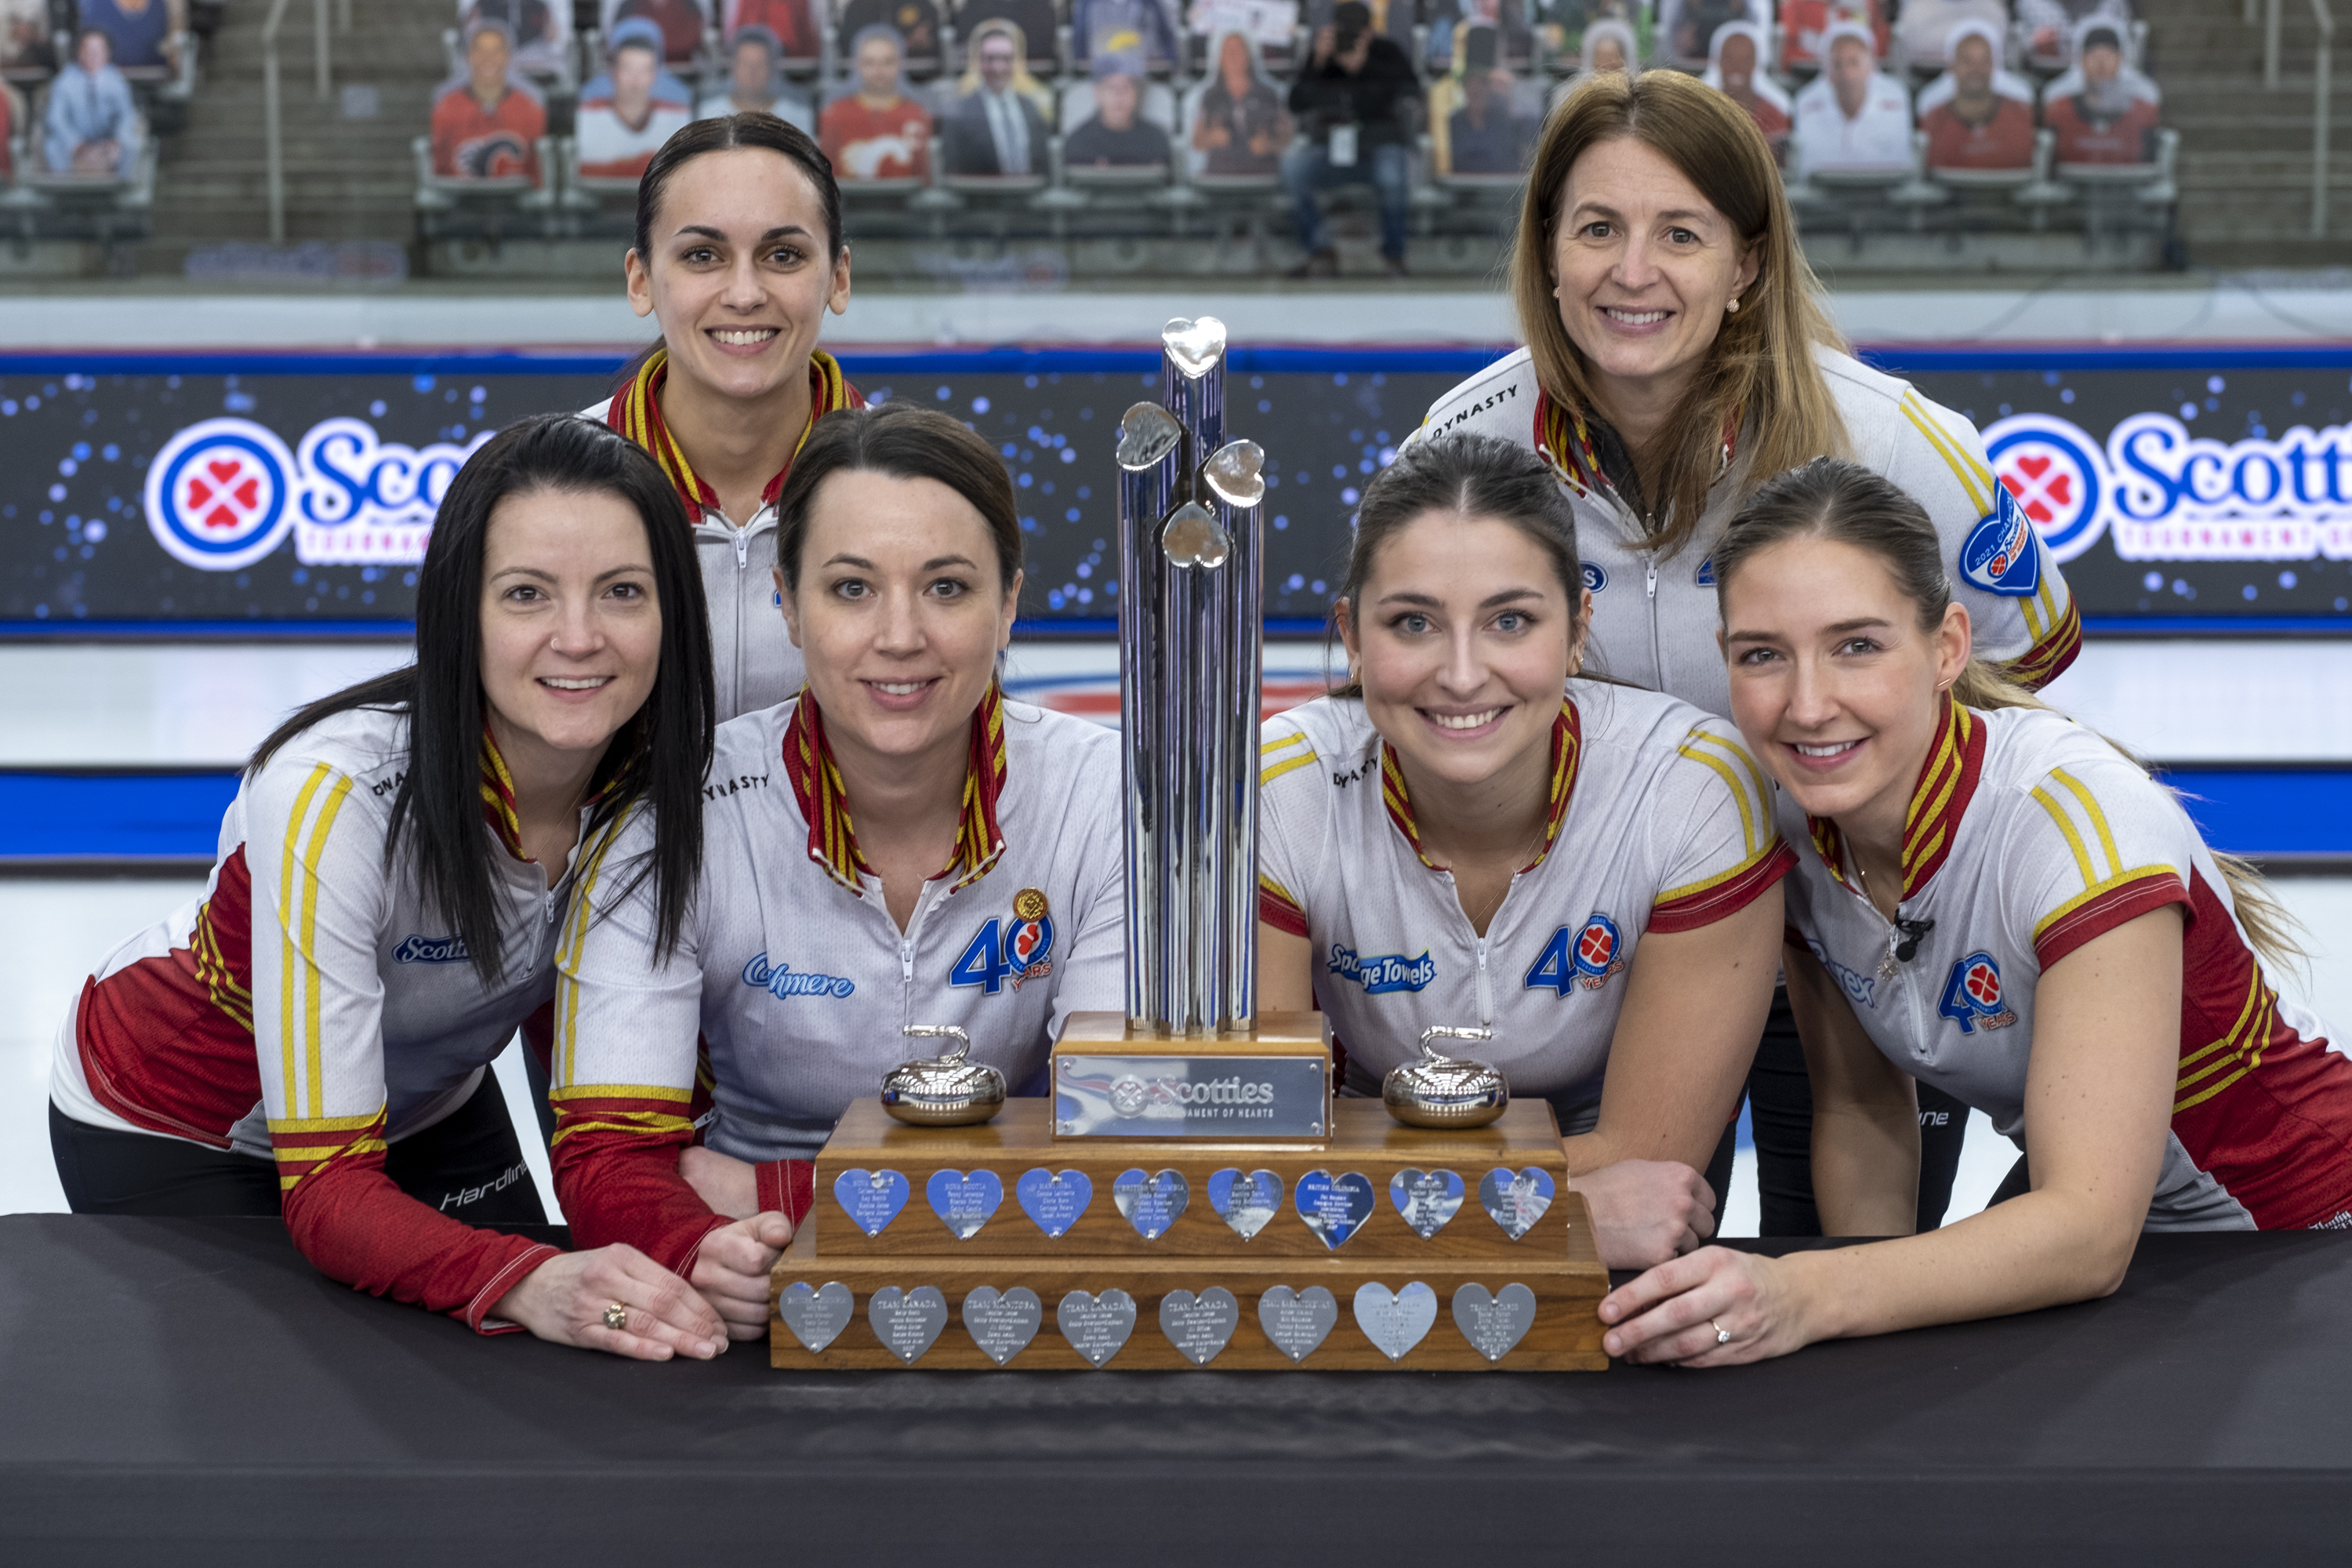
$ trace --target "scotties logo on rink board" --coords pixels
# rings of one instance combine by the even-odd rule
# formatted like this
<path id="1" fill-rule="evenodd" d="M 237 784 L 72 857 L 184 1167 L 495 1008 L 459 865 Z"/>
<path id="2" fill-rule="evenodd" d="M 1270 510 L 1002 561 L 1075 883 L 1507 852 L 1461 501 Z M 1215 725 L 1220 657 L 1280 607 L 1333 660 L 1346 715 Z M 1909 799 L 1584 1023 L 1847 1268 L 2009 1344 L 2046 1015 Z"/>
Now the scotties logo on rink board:
<path id="1" fill-rule="evenodd" d="M 1596 992 L 1625 966 L 1621 929 L 1612 918 L 1596 910 L 1580 928 L 1559 927 L 1523 979 L 1528 989 L 1550 989 L 1564 998 L 1575 988 Z"/>
<path id="2" fill-rule="evenodd" d="M 1337 943 L 1331 946 L 1328 972 L 1336 976 L 1359 983 L 1367 995 L 1422 991 L 1434 979 L 1434 962 L 1427 951 L 1415 959 L 1398 954 L 1366 957 Z"/>
<path id="3" fill-rule="evenodd" d="M 855 983 L 848 978 L 793 971 L 786 964 L 771 964 L 768 955 L 762 951 L 748 962 L 740 974 L 745 984 L 764 990 L 779 1000 L 800 997 L 844 999 L 855 993 Z"/>
<path id="4" fill-rule="evenodd" d="M 997 994 L 1008 983 L 1016 992 L 1024 982 L 1050 976 L 1055 964 L 1050 955 L 1055 933 L 1045 892 L 1029 887 L 1015 893 L 1010 921 L 995 916 L 987 919 L 956 960 L 949 977 L 950 986 L 980 986 L 988 996 Z"/>
<path id="5" fill-rule="evenodd" d="M 1954 963 L 1937 1007 L 1938 1014 L 1958 1023 L 1963 1035 L 1974 1034 L 1979 1026 L 1988 1030 L 2003 1028 L 2018 1021 L 2015 1013 L 2003 1005 L 2002 981 L 1996 963 L 1987 952 L 1977 952 Z"/>
<path id="6" fill-rule="evenodd" d="M 2053 560 L 2063 563 L 2081 554 L 2105 531 L 2108 521 L 2106 467 L 2099 445 L 2069 422 L 2041 414 L 2022 414 L 2002 419 L 1984 432 L 1988 457 L 1999 483 L 2039 534 Z"/>
<path id="7" fill-rule="evenodd" d="M 231 416 L 206 420 L 178 432 L 158 453 L 147 473 L 143 500 L 151 531 L 163 548 L 185 564 L 214 573 L 243 570 L 270 553 L 291 533 L 303 564 L 413 564 L 422 562 L 438 506 L 457 471 L 492 432 L 484 430 L 464 447 L 438 442 L 419 449 L 379 440 L 373 427 L 358 418 L 333 417 L 310 427 L 291 452 L 271 430 L 251 420 Z"/>
<path id="8" fill-rule="evenodd" d="M 1979 588 L 2003 596 L 2024 597 L 2034 594 L 2040 585 L 2040 552 L 2032 523 L 2008 486 L 1996 488 L 1994 510 L 1981 520 L 1962 546 L 1959 562 L 1963 577 Z"/>

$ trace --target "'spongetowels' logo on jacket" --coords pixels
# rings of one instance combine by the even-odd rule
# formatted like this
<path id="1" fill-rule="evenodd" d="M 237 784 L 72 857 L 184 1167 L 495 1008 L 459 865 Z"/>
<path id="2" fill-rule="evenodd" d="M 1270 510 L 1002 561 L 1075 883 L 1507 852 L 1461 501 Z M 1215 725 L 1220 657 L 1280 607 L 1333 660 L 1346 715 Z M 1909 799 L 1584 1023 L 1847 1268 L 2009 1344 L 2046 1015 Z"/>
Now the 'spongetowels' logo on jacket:
<path id="1" fill-rule="evenodd" d="M 1427 950 L 1415 959 L 1398 954 L 1364 957 L 1335 942 L 1328 967 L 1329 973 L 1360 983 L 1368 995 L 1404 991 L 1419 992 L 1434 980 L 1435 963 Z"/>
<path id="2" fill-rule="evenodd" d="M 803 996 L 845 998 L 854 994 L 855 983 L 847 978 L 790 970 L 789 965 L 772 964 L 763 951 L 749 961 L 742 971 L 744 984 L 765 990 L 779 1000 Z"/>

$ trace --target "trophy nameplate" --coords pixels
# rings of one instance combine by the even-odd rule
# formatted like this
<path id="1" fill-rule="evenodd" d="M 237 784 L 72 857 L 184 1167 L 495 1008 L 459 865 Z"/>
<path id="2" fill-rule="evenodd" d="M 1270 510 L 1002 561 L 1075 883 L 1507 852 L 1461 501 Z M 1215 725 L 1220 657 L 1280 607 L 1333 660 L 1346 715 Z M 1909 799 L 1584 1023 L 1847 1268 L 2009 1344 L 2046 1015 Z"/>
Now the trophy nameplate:
<path id="1" fill-rule="evenodd" d="M 1188 1038 L 1130 1029 L 1123 1015 L 1074 1014 L 1054 1053 L 1051 1076 L 1057 1138 L 1203 1139 L 1224 1142 L 1272 1140 L 1299 1142 L 1323 1139 L 1329 1128 L 1329 1059 L 1319 1014 L 1264 1014 L 1246 1034 Z"/>

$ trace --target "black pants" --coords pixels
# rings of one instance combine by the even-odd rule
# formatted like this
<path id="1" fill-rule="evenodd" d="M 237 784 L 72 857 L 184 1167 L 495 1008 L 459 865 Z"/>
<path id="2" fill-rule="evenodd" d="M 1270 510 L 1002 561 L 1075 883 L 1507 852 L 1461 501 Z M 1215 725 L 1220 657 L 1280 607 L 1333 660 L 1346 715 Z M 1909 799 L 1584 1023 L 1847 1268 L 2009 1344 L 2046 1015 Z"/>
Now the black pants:
<path id="1" fill-rule="evenodd" d="M 160 1136 L 94 1127 L 66 1117 L 52 1102 L 48 1112 L 53 1157 L 71 1209 L 76 1213 L 181 1216 L 277 1215 L 282 1211 L 277 1168 L 271 1161 Z M 389 1145 L 384 1172 L 405 1194 L 473 1226 L 545 1224 L 545 1207 L 522 1156 L 496 1074 L 486 1071 L 478 1089 L 461 1108 L 434 1126 Z"/>
<path id="2" fill-rule="evenodd" d="M 1811 1178 L 1810 1157 L 1811 1096 L 1804 1057 L 1785 992 L 1778 990 L 1748 1079 L 1748 1092 L 1758 1163 L 1761 1237 L 1811 1237 L 1822 1234 Z M 1965 1104 L 1924 1083 L 1917 1085 L 1921 1151 L 1916 1225 L 1921 1233 L 1938 1227 L 1948 1208 L 1966 1133 L 1969 1111 Z"/>

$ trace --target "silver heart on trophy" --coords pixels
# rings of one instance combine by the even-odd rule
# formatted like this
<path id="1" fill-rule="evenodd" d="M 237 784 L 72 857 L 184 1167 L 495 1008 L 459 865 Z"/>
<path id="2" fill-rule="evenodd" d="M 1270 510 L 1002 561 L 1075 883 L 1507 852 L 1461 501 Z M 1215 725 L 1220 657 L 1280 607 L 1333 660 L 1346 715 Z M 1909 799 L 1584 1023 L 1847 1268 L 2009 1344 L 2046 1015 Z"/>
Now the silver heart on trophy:
<path id="1" fill-rule="evenodd" d="M 1155 1240 L 1169 1228 L 1189 1205 L 1189 1183 L 1181 1173 L 1168 1167 L 1151 1174 L 1138 1167 L 1120 1173 L 1114 1181 L 1113 1194 L 1117 1208 L 1146 1240 Z"/>
<path id="2" fill-rule="evenodd" d="M 847 1285 L 834 1280 L 815 1289 L 805 1282 L 796 1282 L 781 1290 L 777 1307 L 778 1314 L 803 1347 L 814 1353 L 823 1352 L 846 1326 L 854 1313 L 854 1298 Z"/>
<path id="3" fill-rule="evenodd" d="M 1413 1167 L 1394 1172 L 1388 1187 L 1391 1203 L 1409 1228 L 1427 1240 L 1456 1215 L 1465 1200 L 1465 1186 L 1456 1172 L 1442 1169 L 1424 1172 Z"/>
<path id="4" fill-rule="evenodd" d="M 1277 1173 L 1262 1168 L 1245 1173 L 1236 1168 L 1223 1168 L 1211 1175 L 1206 1188 L 1211 1207 L 1243 1240 L 1251 1240 L 1273 1217 L 1281 1205 L 1285 1185 Z"/>
<path id="5" fill-rule="evenodd" d="M 1056 1321 L 1065 1340 L 1097 1369 L 1117 1353 L 1131 1335 L 1137 1318 L 1136 1301 L 1127 1292 L 1112 1288 L 1097 1296 L 1076 1289 L 1065 1294 L 1057 1308 Z"/>
<path id="6" fill-rule="evenodd" d="M 1194 1365 L 1204 1365 L 1226 1347 L 1239 1321 L 1239 1310 L 1235 1298 L 1223 1287 L 1212 1287 L 1197 1296 L 1187 1290 L 1172 1290 L 1163 1297 L 1159 1310 L 1160 1327 L 1170 1342 Z"/>
<path id="7" fill-rule="evenodd" d="M 1226 349 L 1226 330 L 1223 322 L 1214 317 L 1203 316 L 1197 319 L 1171 319 L 1163 329 L 1162 341 L 1166 352 L 1187 379 L 1197 380 L 1220 362 Z"/>
<path id="8" fill-rule="evenodd" d="M 1556 1186 L 1550 1174 L 1541 1168 L 1530 1166 L 1516 1173 L 1504 1166 L 1490 1171 L 1481 1181 L 1479 1194 L 1483 1208 L 1514 1241 L 1521 1238 L 1540 1220 L 1552 1203 Z"/>
<path id="9" fill-rule="evenodd" d="M 1391 1361 L 1399 1360 L 1421 1342 L 1435 1321 L 1438 1304 L 1434 1290 L 1425 1283 L 1413 1280 L 1393 1294 L 1378 1282 L 1368 1282 L 1359 1288 L 1352 1300 L 1353 1314 L 1360 1331 Z"/>
<path id="10" fill-rule="evenodd" d="M 1299 1293 L 1284 1285 L 1268 1289 L 1260 1298 L 1258 1307 L 1259 1324 L 1266 1338 L 1296 1364 L 1319 1347 L 1337 1322 L 1337 1301 L 1327 1288 L 1316 1285 Z"/>
<path id="11" fill-rule="evenodd" d="M 1199 567 L 1213 570 L 1223 565 L 1231 551 L 1231 536 L 1212 513 L 1195 502 L 1188 501 L 1171 513 L 1161 533 L 1161 546 L 1171 563 L 1179 567 Z"/>
<path id="12" fill-rule="evenodd" d="M 1255 507 L 1262 501 L 1266 489 L 1263 476 L 1265 451 L 1256 442 L 1239 438 L 1220 448 L 1204 465 L 1202 474 L 1211 489 L 1228 504 L 1240 508 Z"/>
<path id="13" fill-rule="evenodd" d="M 898 1287 L 886 1287 L 874 1292 L 868 1302 L 868 1320 L 877 1340 L 904 1363 L 911 1364 L 929 1349 L 948 1321 L 949 1312 L 943 1294 L 935 1287 L 925 1285 L 905 1293 Z"/>
<path id="14" fill-rule="evenodd" d="M 1156 467 L 1181 445 L 1185 430 L 1181 423 L 1166 408 L 1156 403 L 1139 402 L 1130 406 L 1122 416 L 1114 458 L 1123 470 L 1142 473 Z"/>
<path id="15" fill-rule="evenodd" d="M 1465 1282 L 1453 1295 L 1451 1306 L 1453 1319 L 1465 1341 L 1491 1363 L 1515 1348 L 1534 1322 L 1538 1300 L 1530 1289 L 1522 1283 L 1507 1283 L 1500 1292 L 1490 1296 L 1484 1285 Z"/>
<path id="16" fill-rule="evenodd" d="M 972 1341 L 1000 1367 L 1031 1342 L 1042 1321 L 1042 1304 L 1035 1292 L 1023 1286 L 1003 1293 L 984 1285 L 968 1291 L 961 1305 L 961 1320 Z"/>
<path id="17" fill-rule="evenodd" d="M 936 1170 L 928 1180 L 926 1191 L 930 1205 L 949 1230 L 961 1241 L 972 1238 L 999 1207 L 1003 1196 L 1002 1180 L 992 1172 L 979 1169 L 967 1173 L 948 1169 Z"/>

